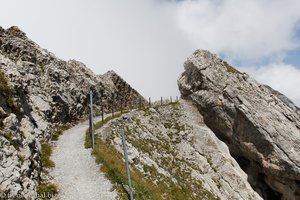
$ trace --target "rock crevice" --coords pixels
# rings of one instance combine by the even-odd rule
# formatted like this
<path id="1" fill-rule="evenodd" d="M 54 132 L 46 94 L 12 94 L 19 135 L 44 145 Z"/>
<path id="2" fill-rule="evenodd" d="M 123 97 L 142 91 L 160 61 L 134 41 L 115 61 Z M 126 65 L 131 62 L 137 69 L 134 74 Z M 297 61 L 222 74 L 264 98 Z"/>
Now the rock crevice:
<path id="1" fill-rule="evenodd" d="M 248 174 L 248 180 L 256 191 L 265 199 L 300 199 L 300 170 L 299 166 L 300 160 L 300 130 L 299 132 L 300 118 L 299 109 L 289 100 L 283 95 L 267 86 L 260 84 L 246 74 L 239 72 L 216 56 L 205 50 L 197 50 L 194 54 L 189 57 L 185 63 L 185 71 L 177 82 L 183 98 L 191 99 L 197 106 L 200 113 L 203 115 L 205 123 L 212 129 L 217 136 L 227 144 L 232 154 Z"/>

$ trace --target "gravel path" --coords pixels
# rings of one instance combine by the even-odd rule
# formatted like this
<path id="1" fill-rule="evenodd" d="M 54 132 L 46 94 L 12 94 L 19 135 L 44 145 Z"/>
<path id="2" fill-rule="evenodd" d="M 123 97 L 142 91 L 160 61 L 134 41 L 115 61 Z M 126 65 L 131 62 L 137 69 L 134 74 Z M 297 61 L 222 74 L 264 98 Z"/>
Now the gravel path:
<path id="1" fill-rule="evenodd" d="M 85 132 L 88 127 L 88 122 L 86 121 L 66 131 L 60 137 L 53 151 L 51 158 L 55 163 L 57 165 L 51 173 L 54 178 L 55 183 L 57 183 L 59 190 L 59 200 L 95 200 L 99 199 L 104 200 L 115 200 L 117 195 L 115 191 L 111 192 L 112 184 L 105 178 L 103 173 L 99 171 L 99 166 L 95 163 L 95 159 L 91 156 L 91 149 L 84 149 Z"/>

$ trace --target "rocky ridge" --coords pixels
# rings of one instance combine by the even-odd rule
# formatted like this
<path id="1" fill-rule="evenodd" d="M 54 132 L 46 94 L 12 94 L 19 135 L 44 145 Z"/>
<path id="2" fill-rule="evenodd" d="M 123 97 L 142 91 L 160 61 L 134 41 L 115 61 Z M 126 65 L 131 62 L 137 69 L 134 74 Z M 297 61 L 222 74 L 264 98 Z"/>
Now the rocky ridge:
<path id="1" fill-rule="evenodd" d="M 96 132 L 106 143 L 111 143 L 121 155 L 123 152 L 120 129 L 125 128 L 129 160 L 131 166 L 139 170 L 145 179 L 156 184 L 161 189 L 163 194 L 161 199 L 229 199 L 261 199 L 259 195 L 253 190 L 247 180 L 247 176 L 232 157 L 226 144 L 218 139 L 215 135 L 205 124 L 201 115 L 191 101 L 187 100 L 181 100 L 178 102 L 165 104 L 165 105 L 143 110 L 135 110 L 118 119 L 112 121 Z M 173 191 L 169 195 L 168 191 Z M 163 198 L 164 194 L 168 198 Z"/>
<path id="2" fill-rule="evenodd" d="M 173 189 L 170 195 L 180 199 L 181 195 L 188 199 L 261 199 L 282 199 L 295 200 L 300 199 L 300 110 L 288 98 L 269 87 L 258 83 L 246 74 L 238 71 L 215 55 L 205 50 L 198 50 L 185 61 L 185 71 L 177 82 L 183 99 L 178 102 L 143 110 L 135 110 L 127 114 L 126 126 L 130 163 L 134 166 L 148 179 L 160 186 Z M 16 27 L 12 27 L 6 30 L 0 27 L 0 200 L 3 195 L 13 197 L 20 196 L 24 198 L 36 196 L 36 187 L 41 177 L 41 143 L 49 141 L 58 127 L 67 123 L 74 123 L 88 114 L 87 95 L 90 89 L 94 92 L 95 111 L 99 113 L 102 106 L 108 113 L 111 109 L 130 108 L 139 102 L 146 103 L 142 96 L 114 72 L 110 71 L 103 75 L 96 75 L 83 64 L 75 60 L 63 61 L 27 38 L 26 34 Z M 122 154 L 122 148 L 119 129 L 124 125 L 124 119 L 116 119 L 104 126 L 97 134 L 110 143 Z"/>
<path id="3" fill-rule="evenodd" d="M 246 74 L 238 71 L 215 55 L 205 50 L 197 50 L 187 60 L 184 65 L 185 71 L 177 82 L 183 98 L 188 99 L 196 104 L 200 113 L 203 117 L 205 123 L 218 137 L 228 145 L 231 154 L 238 162 L 243 169 L 248 175 L 248 180 L 254 189 L 265 199 L 286 199 L 293 200 L 300 199 L 300 111 L 294 104 L 283 95 L 279 93 L 267 86 L 260 84 Z"/>
<path id="4" fill-rule="evenodd" d="M 18 195 L 23 197 L 35 195 L 37 184 L 41 174 L 41 165 L 40 158 L 41 142 L 47 142 L 52 136 L 54 131 L 61 125 L 68 123 L 73 123 L 86 116 L 88 112 L 88 100 L 87 95 L 90 89 L 93 91 L 94 96 L 95 110 L 99 113 L 103 105 L 106 112 L 110 111 L 113 105 L 115 110 L 119 109 L 122 103 L 124 107 L 138 101 L 145 103 L 144 99 L 137 91 L 132 88 L 120 77 L 115 72 L 111 71 L 103 75 L 96 75 L 82 63 L 74 60 L 64 61 L 58 58 L 53 54 L 42 48 L 28 38 L 25 33 L 20 30 L 16 27 L 12 27 L 6 30 L 0 27 L 0 130 L 0 193 L 14 197 Z"/>

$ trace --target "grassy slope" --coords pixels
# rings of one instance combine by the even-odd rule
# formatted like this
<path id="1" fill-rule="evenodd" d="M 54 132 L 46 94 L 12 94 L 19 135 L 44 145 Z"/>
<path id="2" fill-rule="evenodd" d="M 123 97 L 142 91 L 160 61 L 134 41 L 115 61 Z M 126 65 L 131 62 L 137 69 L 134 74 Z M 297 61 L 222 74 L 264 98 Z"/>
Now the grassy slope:
<path id="1" fill-rule="evenodd" d="M 135 199 L 172 199 L 176 200 L 189 199 L 219 199 L 203 188 L 201 182 L 192 179 L 190 171 L 187 171 L 180 168 L 180 160 L 174 160 L 162 159 L 157 162 L 172 173 L 177 183 L 162 174 L 158 173 L 157 169 L 153 166 L 143 165 L 143 173 L 135 167 L 138 162 L 131 166 L 131 173 Z M 92 153 L 96 158 L 97 163 L 101 163 L 101 167 L 100 170 L 105 173 L 106 177 L 114 184 L 114 188 L 118 191 L 120 199 L 128 199 L 128 195 L 126 191 L 127 179 L 123 157 L 114 147 L 111 142 L 114 137 L 117 135 L 112 133 L 111 137 L 104 141 L 101 137 L 96 137 L 96 146 Z M 127 132 L 127 142 L 131 143 L 136 148 L 150 155 L 154 145 L 156 150 L 172 154 L 176 154 L 172 148 L 173 144 L 167 142 L 162 138 L 160 138 L 160 142 L 154 141 L 147 141 L 135 136 L 135 132 L 128 129 Z M 166 128 L 175 130 L 175 133 L 170 131 L 169 137 L 175 137 L 175 134 L 185 129 L 184 126 L 176 121 L 165 121 L 163 124 Z M 103 123 L 101 122 L 96 125 L 97 130 L 101 127 L 114 118 L 111 117 L 105 119 Z M 85 148 L 90 148 L 91 146 L 90 138 L 87 132 Z M 163 105 L 164 106 L 168 106 L 175 110 L 177 107 L 178 103 L 171 103 Z M 143 109 L 142 113 L 149 113 L 148 109 Z M 174 138 L 174 143 L 179 142 L 180 139 Z M 140 124 L 139 119 L 135 119 L 137 125 Z M 157 109 L 162 106 L 158 106 Z"/>

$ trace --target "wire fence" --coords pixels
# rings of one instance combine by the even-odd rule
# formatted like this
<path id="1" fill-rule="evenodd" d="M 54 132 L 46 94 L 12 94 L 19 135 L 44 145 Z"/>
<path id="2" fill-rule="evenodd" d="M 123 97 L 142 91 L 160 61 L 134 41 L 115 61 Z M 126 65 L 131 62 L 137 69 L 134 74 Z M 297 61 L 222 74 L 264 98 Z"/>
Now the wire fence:
<path id="1" fill-rule="evenodd" d="M 145 100 L 141 98 L 136 99 L 133 101 L 128 102 L 124 101 L 124 99 L 119 100 L 120 104 L 116 104 L 114 95 L 112 95 L 112 98 L 110 108 L 112 118 L 114 118 L 116 112 L 120 112 L 121 114 L 125 112 L 128 112 L 135 109 L 139 109 L 139 110 L 143 109 L 166 105 L 173 103 L 173 99 L 171 95 L 170 98 L 166 98 L 160 97 L 160 101 L 156 101 L 152 102 L 150 96 L 147 103 Z M 133 200 L 133 190 L 131 184 L 130 169 L 128 161 L 128 156 L 126 142 L 125 131 L 124 126 L 121 131 L 122 140 L 124 155 L 126 171 L 128 180 L 129 194 L 130 200 Z M 94 127 L 94 121 L 93 100 L 93 94 L 92 90 L 90 90 L 89 95 L 89 133 L 91 137 L 92 145 L 93 150 L 95 146 L 95 141 L 94 136 L 95 138 Z M 104 122 L 104 104 L 102 100 L 100 98 L 101 104 L 101 114 L 102 122 Z M 177 95 L 174 103 L 178 102 L 178 97 Z"/>
<path id="2" fill-rule="evenodd" d="M 165 105 L 171 103 L 179 102 L 178 101 L 179 99 L 177 95 L 174 99 L 171 95 L 169 98 L 161 97 L 160 100 L 152 101 L 152 97 L 149 97 L 147 102 L 144 98 L 139 98 L 129 101 L 127 101 L 123 99 L 118 100 L 114 97 L 112 97 L 110 101 L 106 102 L 101 101 L 103 100 L 97 101 L 97 99 L 90 99 L 88 103 L 90 104 L 90 102 L 94 100 L 94 102 L 100 102 L 100 108 L 96 109 L 95 110 L 95 116 L 101 116 L 103 122 L 104 118 L 104 115 L 110 113 L 114 119 L 116 113 L 119 112 L 122 114 L 125 112 L 129 112 L 129 111 L 138 109 L 139 110 L 154 107 Z M 89 108 L 90 110 L 90 106 L 89 104 Z"/>

